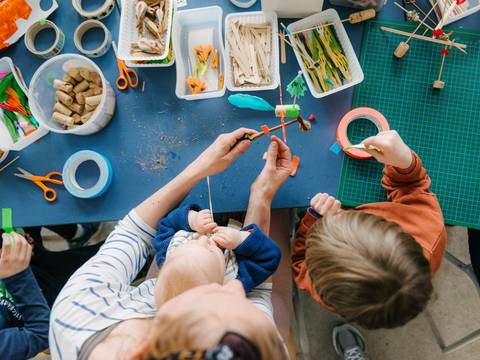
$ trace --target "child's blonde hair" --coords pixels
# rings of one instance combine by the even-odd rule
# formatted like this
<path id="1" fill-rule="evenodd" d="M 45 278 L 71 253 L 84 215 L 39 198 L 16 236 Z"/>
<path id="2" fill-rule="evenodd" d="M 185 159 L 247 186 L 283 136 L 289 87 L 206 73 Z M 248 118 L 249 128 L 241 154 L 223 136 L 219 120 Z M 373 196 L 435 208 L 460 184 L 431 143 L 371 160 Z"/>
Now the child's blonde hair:
<path id="1" fill-rule="evenodd" d="M 426 307 L 433 290 L 429 263 L 422 253 L 422 249 L 412 236 L 403 232 L 399 226 L 380 217 L 363 212 L 350 210 L 341 212 L 337 215 L 325 217 L 316 222 L 307 234 L 306 249 L 306 265 L 315 289 L 326 305 L 333 307 L 345 319 L 370 329 L 391 328 L 403 325 L 415 317 Z"/>

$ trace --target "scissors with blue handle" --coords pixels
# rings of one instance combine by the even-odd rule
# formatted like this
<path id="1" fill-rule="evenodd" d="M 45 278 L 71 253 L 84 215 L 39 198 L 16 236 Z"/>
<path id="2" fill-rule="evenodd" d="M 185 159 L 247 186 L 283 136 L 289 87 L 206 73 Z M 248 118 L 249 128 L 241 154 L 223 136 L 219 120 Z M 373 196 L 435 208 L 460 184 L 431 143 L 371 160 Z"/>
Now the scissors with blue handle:
<path id="1" fill-rule="evenodd" d="M 14 175 L 21 178 L 29 180 L 35 183 L 39 187 L 43 190 L 45 200 L 49 202 L 55 201 L 57 197 L 57 194 L 55 190 L 49 187 L 44 184 L 46 182 L 58 185 L 63 185 L 63 177 L 62 173 L 58 172 L 51 172 L 45 176 L 36 176 L 19 167 L 17 168 L 20 173 L 15 173 Z"/>
<path id="2" fill-rule="evenodd" d="M 118 58 L 118 51 L 115 42 L 112 42 L 112 46 L 113 46 L 117 62 L 119 73 L 119 77 L 117 78 L 116 85 L 119 90 L 123 91 L 129 86 L 134 89 L 139 86 L 139 80 L 138 75 L 136 71 L 127 67 L 123 61 Z M 134 78 L 134 81 L 131 79 Z"/>

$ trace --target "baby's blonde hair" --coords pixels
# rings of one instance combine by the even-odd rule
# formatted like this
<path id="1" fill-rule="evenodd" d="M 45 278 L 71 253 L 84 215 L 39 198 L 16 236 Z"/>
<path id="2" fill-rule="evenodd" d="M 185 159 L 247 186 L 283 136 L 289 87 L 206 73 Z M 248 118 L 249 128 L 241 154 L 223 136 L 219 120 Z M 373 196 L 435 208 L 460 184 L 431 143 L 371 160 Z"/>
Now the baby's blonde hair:
<path id="1" fill-rule="evenodd" d="M 161 268 L 157 280 L 160 285 L 156 298 L 157 308 L 166 302 L 192 288 L 213 283 L 223 285 L 223 273 L 218 271 L 213 271 L 199 258 L 193 254 L 186 253 L 181 256 L 168 256 Z"/>
<path id="2" fill-rule="evenodd" d="M 431 296 L 433 289 L 429 263 L 423 254 L 422 249 L 412 236 L 402 231 L 399 226 L 380 217 L 360 211 L 343 211 L 339 215 L 325 217 L 316 222 L 307 234 L 306 247 L 306 265 L 315 289 L 326 305 L 333 307 L 339 314 L 349 321 L 356 322 L 363 327 L 371 329 L 396 327 L 404 324 L 417 316 L 426 306 Z"/>

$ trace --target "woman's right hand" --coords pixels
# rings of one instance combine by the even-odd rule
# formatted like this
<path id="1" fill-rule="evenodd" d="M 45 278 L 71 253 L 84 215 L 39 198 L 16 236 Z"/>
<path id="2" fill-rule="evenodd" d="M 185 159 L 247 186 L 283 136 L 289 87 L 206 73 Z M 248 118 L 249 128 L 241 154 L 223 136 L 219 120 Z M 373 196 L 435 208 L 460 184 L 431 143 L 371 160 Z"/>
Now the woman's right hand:
<path id="1" fill-rule="evenodd" d="M 230 133 L 220 134 L 217 138 L 197 159 L 193 161 L 190 167 L 196 171 L 201 177 L 211 176 L 222 172 L 228 168 L 240 155 L 244 153 L 251 147 L 251 140 L 242 140 L 246 134 L 253 134 L 257 132 L 253 129 L 241 128 Z"/>
<path id="2" fill-rule="evenodd" d="M 255 197 L 259 196 L 265 198 L 270 201 L 272 201 L 276 193 L 283 184 L 288 178 L 291 172 L 292 166 L 292 159 L 289 147 L 276 136 L 272 136 L 272 141 L 269 146 L 266 156 L 266 160 L 264 168 L 252 185 L 252 193 Z"/>
<path id="3" fill-rule="evenodd" d="M 3 240 L 0 258 L 0 279 L 4 279 L 12 276 L 26 269 L 29 265 L 32 253 L 32 247 L 24 237 L 14 232 L 2 235 Z M 12 237 L 12 242 L 10 238 L 10 237 Z"/>

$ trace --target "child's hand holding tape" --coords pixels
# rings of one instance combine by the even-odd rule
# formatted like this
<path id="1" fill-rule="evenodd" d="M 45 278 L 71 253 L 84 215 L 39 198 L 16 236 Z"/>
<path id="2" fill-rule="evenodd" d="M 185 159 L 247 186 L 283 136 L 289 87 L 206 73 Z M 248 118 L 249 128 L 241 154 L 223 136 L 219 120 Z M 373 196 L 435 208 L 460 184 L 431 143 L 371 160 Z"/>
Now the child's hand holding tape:
<path id="1" fill-rule="evenodd" d="M 29 265 L 32 254 L 32 247 L 24 237 L 15 232 L 12 232 L 8 234 L 4 233 L 2 236 L 2 247 L 0 251 L 0 280 L 3 279 L 8 278 L 26 269 Z"/>
<path id="2" fill-rule="evenodd" d="M 361 150 L 367 152 L 370 154 L 378 161 L 386 165 L 390 165 L 402 169 L 406 169 L 410 167 L 413 158 L 411 150 L 404 142 L 396 130 L 381 131 L 375 136 L 370 137 L 364 140 L 362 143 L 366 148 Z M 377 150 L 370 148 L 374 146 Z"/>

